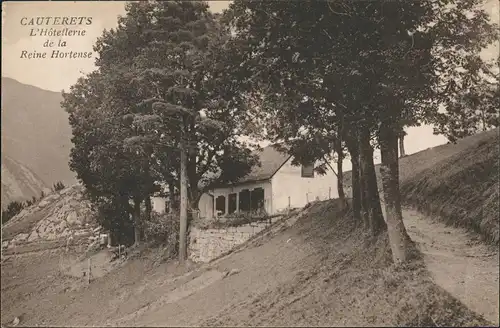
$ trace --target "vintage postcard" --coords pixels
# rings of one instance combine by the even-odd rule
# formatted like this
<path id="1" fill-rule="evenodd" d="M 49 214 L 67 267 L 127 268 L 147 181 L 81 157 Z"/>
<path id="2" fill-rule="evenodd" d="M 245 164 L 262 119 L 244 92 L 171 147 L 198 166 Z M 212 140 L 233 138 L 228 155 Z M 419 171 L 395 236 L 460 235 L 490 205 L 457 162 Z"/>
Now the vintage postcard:
<path id="1" fill-rule="evenodd" d="M 500 2 L 496 0 L 432 0 L 160 1 L 2 1 L 1 160 L 1 326 L 354 326 L 499 326 L 500 98 Z"/>

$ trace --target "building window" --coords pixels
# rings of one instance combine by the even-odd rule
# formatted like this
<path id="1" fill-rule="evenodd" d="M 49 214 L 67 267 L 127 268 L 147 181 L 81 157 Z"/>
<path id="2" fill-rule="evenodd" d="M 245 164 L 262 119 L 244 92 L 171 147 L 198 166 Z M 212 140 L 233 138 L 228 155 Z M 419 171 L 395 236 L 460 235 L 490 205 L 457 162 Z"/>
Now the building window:
<path id="1" fill-rule="evenodd" d="M 239 210 L 243 212 L 248 211 L 250 211 L 251 205 L 250 195 L 250 191 L 247 189 L 243 189 L 239 194 Z"/>
<path id="2" fill-rule="evenodd" d="M 231 193 L 233 194 L 229 194 L 228 199 L 228 214 L 232 214 L 232 213 L 236 212 L 237 208 L 237 194 L 235 193 Z"/>
<path id="3" fill-rule="evenodd" d="M 225 214 L 226 210 L 226 201 L 225 196 L 221 195 L 216 198 L 216 212 L 218 213 Z"/>
<path id="4" fill-rule="evenodd" d="M 302 165 L 301 172 L 301 176 L 304 178 L 313 178 L 314 176 L 314 165 Z"/>
<path id="5" fill-rule="evenodd" d="M 255 188 L 255 189 L 251 191 L 251 196 L 250 194 L 251 202 L 251 210 L 253 211 L 257 211 L 263 208 L 264 208 L 264 189 L 262 188 Z"/>

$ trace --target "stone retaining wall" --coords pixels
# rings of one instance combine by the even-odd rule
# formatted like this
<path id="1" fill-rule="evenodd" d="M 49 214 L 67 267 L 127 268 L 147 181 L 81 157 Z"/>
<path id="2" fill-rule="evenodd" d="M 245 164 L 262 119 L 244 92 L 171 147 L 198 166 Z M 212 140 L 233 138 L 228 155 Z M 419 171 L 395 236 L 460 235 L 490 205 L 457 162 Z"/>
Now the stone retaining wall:
<path id="1" fill-rule="evenodd" d="M 225 253 L 246 241 L 256 234 L 267 228 L 279 218 L 272 218 L 271 222 L 266 221 L 251 223 L 236 227 L 230 227 L 222 229 L 201 229 L 196 227 L 192 227 L 190 232 L 188 249 L 190 261 L 199 262 L 207 262 Z"/>

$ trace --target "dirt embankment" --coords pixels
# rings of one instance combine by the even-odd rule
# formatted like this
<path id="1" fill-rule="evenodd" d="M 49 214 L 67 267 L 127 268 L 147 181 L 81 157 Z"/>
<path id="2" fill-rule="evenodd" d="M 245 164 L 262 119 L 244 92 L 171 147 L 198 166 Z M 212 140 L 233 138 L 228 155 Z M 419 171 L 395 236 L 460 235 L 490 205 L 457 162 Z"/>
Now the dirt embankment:
<path id="1" fill-rule="evenodd" d="M 459 226 L 479 234 L 485 240 L 498 246 L 500 235 L 500 224 L 498 220 L 498 213 L 500 209 L 500 165 L 500 127 L 492 130 L 468 137 L 460 140 L 455 144 L 447 144 L 434 147 L 399 159 L 400 178 L 402 199 L 406 206 L 411 207 L 428 215 L 433 216 L 447 224 L 454 226 Z M 344 186 L 350 189 L 352 180 L 351 171 L 344 173 Z M 380 178 L 380 164 L 375 167 L 377 175 L 379 189 L 383 197 L 382 184 Z"/>
<path id="2" fill-rule="evenodd" d="M 246 246 L 209 264 L 186 267 L 171 263 L 160 264 L 147 255 L 131 260 L 118 270 L 113 270 L 89 285 L 77 285 L 78 278 L 60 274 L 48 263 L 58 263 L 62 255 L 52 254 L 43 263 L 29 260 L 29 256 L 2 264 L 2 313 L 6 320 L 11 320 L 16 315 L 22 315 L 22 325 L 58 325 L 181 326 L 255 326 L 259 325 L 302 326 L 396 326 L 403 325 L 426 326 L 440 326 L 489 325 L 486 321 L 434 284 L 421 261 L 414 262 L 411 267 L 395 269 L 390 265 L 390 251 L 385 234 L 376 239 L 369 238 L 349 215 L 343 216 L 334 200 L 312 205 L 300 214 L 296 223 L 250 241 Z M 21 288 L 15 286 L 20 281 L 26 281 Z M 11 278 L 17 274 L 18 280 Z"/>
<path id="3" fill-rule="evenodd" d="M 479 234 L 487 241 L 493 244 L 498 244 L 500 236 L 500 227 L 498 216 L 500 209 L 500 160 L 500 147 L 499 128 L 495 130 L 462 140 L 459 145 L 449 145 L 457 149 L 457 153 L 441 160 L 436 164 L 402 181 L 401 190 L 405 203 L 425 213 L 440 217 L 445 223 L 466 228 Z"/>

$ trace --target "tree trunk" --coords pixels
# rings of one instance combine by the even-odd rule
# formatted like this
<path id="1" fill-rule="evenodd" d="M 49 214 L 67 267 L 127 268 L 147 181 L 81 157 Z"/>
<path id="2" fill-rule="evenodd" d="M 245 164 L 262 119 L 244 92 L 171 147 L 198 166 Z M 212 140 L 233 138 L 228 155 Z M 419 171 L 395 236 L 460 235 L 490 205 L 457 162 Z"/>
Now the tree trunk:
<path id="1" fill-rule="evenodd" d="M 398 138 L 395 124 L 391 124 L 390 120 L 386 119 L 381 123 L 379 139 L 382 160 L 381 171 L 383 187 L 389 239 L 394 263 L 399 264 L 409 259 L 410 246 L 412 242 L 408 235 L 403 222 L 399 184 L 399 175 L 398 146 L 397 142 Z"/>
<path id="2" fill-rule="evenodd" d="M 146 221 L 150 221 L 151 220 L 152 210 L 152 205 L 151 196 L 149 195 L 147 195 L 144 201 L 145 203 L 145 219 Z M 141 235 L 142 233 L 141 239 L 147 241 L 147 239 L 145 229 L 141 229 Z"/>
<path id="3" fill-rule="evenodd" d="M 343 211 L 346 205 L 345 195 L 343 181 L 343 161 L 344 155 L 343 157 L 342 142 L 340 138 L 336 144 L 336 151 L 338 156 L 337 165 L 337 181 L 338 179 L 337 185 L 338 193 L 342 208 Z"/>
<path id="4" fill-rule="evenodd" d="M 198 180 L 196 162 L 197 162 L 196 153 L 191 150 L 191 154 L 189 155 L 188 170 L 187 177 L 188 175 L 189 189 L 188 198 L 189 206 L 188 217 L 187 230 L 189 231 L 190 224 L 197 214 L 198 208 L 198 204 L 200 196 L 201 196 L 199 191 L 198 186 L 199 181 Z"/>
<path id="5" fill-rule="evenodd" d="M 184 262 L 187 258 L 187 224 L 188 216 L 187 218 L 188 196 L 187 162 L 187 153 L 185 143 L 181 141 L 181 145 L 180 149 L 181 153 L 180 158 L 180 221 L 179 244 L 179 260 Z"/>
<path id="6" fill-rule="evenodd" d="M 406 155 L 404 145 L 404 140 L 405 136 L 403 132 L 399 138 L 399 145 L 400 153 L 400 157 L 405 157 Z"/>
<path id="7" fill-rule="evenodd" d="M 137 199 L 134 199 L 134 243 L 136 246 L 142 243 L 142 238 L 141 240 L 142 233 L 141 210 L 141 202 L 142 202 L 139 198 L 135 198 Z"/>
<path id="8" fill-rule="evenodd" d="M 360 150 L 358 175 L 359 177 L 359 184 L 360 192 L 359 190 L 361 209 L 361 217 L 363 221 L 364 226 L 367 230 L 370 226 L 368 197 L 367 191 L 368 187 L 365 178 L 365 174 L 363 171 L 363 163 L 364 159 L 361 155 L 361 151 Z"/>
<path id="9" fill-rule="evenodd" d="M 365 189 L 366 204 L 369 226 L 373 235 L 376 235 L 385 229 L 386 227 L 382 211 L 378 189 L 377 179 L 373 157 L 373 148 L 370 143 L 370 133 L 364 130 L 360 135 L 360 149 L 361 159 L 360 163 Z"/>
<path id="10" fill-rule="evenodd" d="M 360 189 L 359 156 L 359 152 L 356 145 L 352 144 L 349 147 L 348 146 L 351 160 L 352 170 L 351 178 L 352 180 L 351 184 L 352 196 L 352 204 L 353 214 L 354 218 L 360 222 L 362 218 L 361 213 L 361 198 Z"/>

